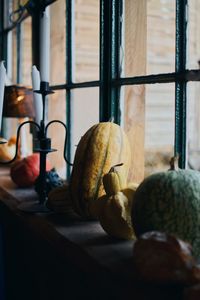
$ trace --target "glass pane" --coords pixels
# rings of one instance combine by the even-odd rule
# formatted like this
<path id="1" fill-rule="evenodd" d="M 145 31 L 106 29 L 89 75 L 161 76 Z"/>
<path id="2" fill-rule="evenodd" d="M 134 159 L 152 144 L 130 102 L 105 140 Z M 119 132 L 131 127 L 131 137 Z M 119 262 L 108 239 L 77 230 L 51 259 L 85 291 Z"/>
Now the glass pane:
<path id="1" fill-rule="evenodd" d="M 200 19 L 199 11 L 200 7 L 200 2 L 195 0 L 193 0 L 188 2 L 188 54 L 187 67 L 188 69 L 192 69 L 199 68 L 200 54 L 200 39 L 199 37 Z"/>
<path id="2" fill-rule="evenodd" d="M 132 156 L 132 161 L 129 176 L 131 181 L 140 182 L 148 175 L 156 171 L 165 170 L 169 169 L 169 163 L 170 159 L 173 155 L 174 141 L 174 95 L 175 91 L 174 84 L 158 84 L 156 85 L 148 85 L 144 86 L 142 85 L 126 86 L 123 90 L 124 99 L 123 108 L 123 117 L 124 127 L 130 141 Z"/>
<path id="3" fill-rule="evenodd" d="M 20 4 L 21 4 L 21 1 L 19 0 L 14 0 L 12 1 L 13 5 L 13 11 L 17 10 L 18 9 Z M 16 13 L 16 15 L 17 15 L 17 14 Z"/>
<path id="4" fill-rule="evenodd" d="M 9 41 L 8 56 L 8 76 L 12 84 L 18 83 L 31 86 L 31 77 L 32 55 L 32 40 L 31 17 L 29 17 L 20 24 L 18 28 L 13 29 L 11 33 L 12 40 Z"/>
<path id="5" fill-rule="evenodd" d="M 31 86 L 32 84 L 31 78 L 32 58 L 32 32 L 31 28 L 32 24 L 31 19 L 30 17 L 23 21 L 23 22 L 21 26 L 22 41 L 21 50 L 22 51 L 21 58 L 22 59 L 21 64 L 21 83 L 23 83 L 25 85 Z"/>
<path id="6" fill-rule="evenodd" d="M 170 159 L 173 155 L 174 147 L 174 133 L 175 119 L 174 121 L 175 102 L 174 97 L 175 93 L 175 89 L 174 84 L 160 84 L 156 85 L 146 85 L 145 114 L 145 176 L 152 173 L 156 171 L 160 171 L 169 169 L 169 163 Z"/>
<path id="7" fill-rule="evenodd" d="M 99 0 L 75 0 L 75 72 L 74 76 L 75 82 L 79 82 L 95 80 L 99 80 L 99 12 Z"/>
<path id="8" fill-rule="evenodd" d="M 66 165 L 65 161 L 63 157 L 64 146 L 65 136 L 65 130 L 64 126 L 58 123 L 52 123 L 49 127 L 48 133 L 48 137 L 52 138 L 51 139 L 51 147 L 58 150 L 49 154 L 48 153 L 48 158 L 51 162 L 52 166 L 55 167 L 58 173 L 61 177 L 65 178 L 66 174 Z M 47 104 L 48 104 L 48 121 L 54 120 L 58 120 L 62 121 L 66 124 L 66 94 L 65 90 L 56 90 L 55 93 L 49 96 Z"/>
<path id="9" fill-rule="evenodd" d="M 200 170 L 200 103 L 199 98 L 200 90 L 200 86 L 199 82 L 191 82 L 189 83 L 188 84 L 188 93 L 187 91 L 188 99 L 188 124 L 187 122 L 188 130 L 188 135 L 187 139 L 188 145 L 188 167 L 193 169 Z"/>
<path id="10" fill-rule="evenodd" d="M 172 0 L 155 0 L 129 1 L 125 0 L 124 3 L 125 7 L 124 26 L 124 72 L 126 77 L 130 77 L 148 74 L 157 73 L 174 72 L 175 66 L 175 5 L 176 1 Z"/>
<path id="11" fill-rule="evenodd" d="M 10 26 L 11 24 L 10 19 L 9 21 L 9 16 L 12 11 L 13 11 L 14 7 L 14 5 L 17 5 L 13 3 L 17 1 L 7 0 L 8 1 L 4 0 L 4 1 L 0 1 L 3 2 L 4 10 L 4 28 L 6 28 Z"/>
<path id="12" fill-rule="evenodd" d="M 73 91 L 72 110 L 73 111 L 72 116 L 72 141 L 71 146 L 72 152 L 72 156 L 74 156 L 75 150 L 77 145 L 80 140 L 81 136 L 93 125 L 99 122 L 99 88 L 86 88 L 82 89 L 78 89 Z"/>
<path id="13" fill-rule="evenodd" d="M 12 83 L 16 83 L 17 81 L 17 32 L 16 27 L 12 32 L 12 56 L 10 57 L 11 69 L 11 81 Z"/>
<path id="14" fill-rule="evenodd" d="M 50 33 L 51 37 L 50 60 L 50 81 L 53 85 L 60 84 L 64 84 L 66 80 L 66 66 L 65 68 L 66 60 L 66 0 L 59 0 L 50 5 L 50 23 L 51 28 Z"/>

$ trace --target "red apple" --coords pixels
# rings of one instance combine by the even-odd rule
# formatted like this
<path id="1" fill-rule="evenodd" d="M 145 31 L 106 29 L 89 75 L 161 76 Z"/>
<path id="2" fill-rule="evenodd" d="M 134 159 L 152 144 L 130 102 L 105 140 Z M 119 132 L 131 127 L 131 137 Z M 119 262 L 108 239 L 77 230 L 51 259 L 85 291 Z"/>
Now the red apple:
<path id="1" fill-rule="evenodd" d="M 39 174 L 40 164 L 40 157 L 39 153 L 35 153 L 22 159 L 17 160 L 11 167 L 10 172 L 10 174 L 11 178 L 16 185 L 20 187 L 28 187 L 33 185 L 35 181 Z M 46 164 L 46 171 L 50 171 L 52 167 L 51 166 L 49 161 L 47 159 Z"/>

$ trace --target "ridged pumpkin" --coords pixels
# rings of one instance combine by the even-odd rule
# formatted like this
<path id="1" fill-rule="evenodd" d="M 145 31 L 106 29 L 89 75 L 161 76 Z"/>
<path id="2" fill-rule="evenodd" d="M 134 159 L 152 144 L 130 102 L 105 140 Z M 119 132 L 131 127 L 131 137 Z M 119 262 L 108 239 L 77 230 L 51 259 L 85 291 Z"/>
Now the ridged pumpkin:
<path id="1" fill-rule="evenodd" d="M 101 122 L 91 127 L 82 137 L 78 145 L 76 150 L 72 172 L 70 180 L 70 191 L 75 212 L 84 217 L 85 218 L 95 218 L 90 211 L 89 207 L 92 201 L 94 201 L 105 193 L 102 180 L 104 174 L 108 173 L 111 167 L 122 162 L 123 166 L 120 168 L 120 172 L 123 172 L 123 176 L 127 178 L 130 165 L 131 154 L 129 142 L 127 136 L 122 128 L 117 124 L 110 122 Z"/>

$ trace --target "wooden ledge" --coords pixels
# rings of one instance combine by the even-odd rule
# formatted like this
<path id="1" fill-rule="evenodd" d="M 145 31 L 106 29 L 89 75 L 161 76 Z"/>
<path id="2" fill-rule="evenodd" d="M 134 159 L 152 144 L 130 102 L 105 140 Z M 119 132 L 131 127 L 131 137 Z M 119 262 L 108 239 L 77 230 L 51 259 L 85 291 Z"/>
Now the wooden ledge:
<path id="1" fill-rule="evenodd" d="M 9 169 L 2 168 L 0 171 L 0 223 L 9 226 L 9 233 L 13 234 L 20 235 L 20 242 L 14 242 L 23 244 L 22 248 L 31 246 L 28 251 L 33 251 L 30 255 L 30 268 L 34 268 L 34 264 L 40 261 L 46 262 L 47 266 L 58 263 L 61 268 L 67 269 L 70 262 L 74 268 L 87 277 L 89 281 L 93 280 L 93 285 L 92 289 L 99 285 L 99 277 L 108 295 L 115 295 L 115 299 L 124 299 L 121 297 L 128 297 L 133 292 L 135 296 L 134 299 L 162 299 L 170 299 L 177 299 L 177 292 L 179 293 L 178 289 L 146 285 L 139 282 L 132 262 L 132 255 L 133 241 L 124 241 L 115 239 L 108 236 L 103 230 L 97 221 L 84 221 L 77 217 L 51 213 L 49 214 L 32 214 L 21 212 L 17 207 L 23 201 L 29 201 L 34 200 L 37 196 L 33 189 L 18 189 L 12 182 L 9 175 Z M 61 280 L 58 278 L 54 280 L 54 286 Z M 50 268 L 48 276 L 52 277 Z M 36 261 L 33 265 L 32 261 Z M 59 281 L 55 284 L 55 280 Z M 45 300 L 50 298 L 42 298 Z M 65 288 L 63 285 L 63 292 Z"/>

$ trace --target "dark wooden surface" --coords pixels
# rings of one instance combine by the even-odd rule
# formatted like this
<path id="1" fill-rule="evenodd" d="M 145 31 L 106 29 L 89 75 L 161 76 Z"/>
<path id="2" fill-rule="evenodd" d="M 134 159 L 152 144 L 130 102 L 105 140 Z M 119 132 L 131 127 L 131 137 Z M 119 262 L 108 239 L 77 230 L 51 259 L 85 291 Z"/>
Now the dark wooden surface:
<path id="1" fill-rule="evenodd" d="M 23 299 L 35 300 L 90 299 L 124 299 L 131 296 L 131 299 L 181 299 L 182 289 L 177 287 L 168 287 L 154 286 L 139 282 L 132 261 L 132 255 L 133 241 L 124 241 L 111 238 L 105 233 L 97 221 L 84 221 L 77 217 L 73 216 L 60 215 L 52 213 L 48 214 L 30 214 L 21 212 L 17 206 L 24 201 L 33 201 L 37 196 L 33 189 L 20 189 L 15 186 L 10 179 L 9 174 L 9 169 L 3 168 L 0 171 L 0 223 L 4 231 L 5 240 L 4 244 L 5 264 L 6 300 Z"/>

